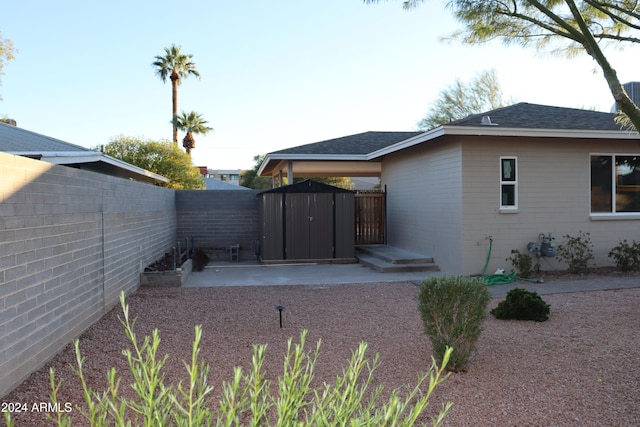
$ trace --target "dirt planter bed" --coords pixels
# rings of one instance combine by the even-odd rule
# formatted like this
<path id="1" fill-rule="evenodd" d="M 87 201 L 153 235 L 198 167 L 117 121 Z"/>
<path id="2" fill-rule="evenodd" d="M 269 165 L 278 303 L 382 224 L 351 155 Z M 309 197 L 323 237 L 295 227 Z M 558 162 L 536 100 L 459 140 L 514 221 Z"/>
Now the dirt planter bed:
<path id="1" fill-rule="evenodd" d="M 190 258 L 175 270 L 159 271 L 146 271 L 140 274 L 140 285 L 144 287 L 181 287 L 186 281 L 193 269 L 193 264 Z"/>

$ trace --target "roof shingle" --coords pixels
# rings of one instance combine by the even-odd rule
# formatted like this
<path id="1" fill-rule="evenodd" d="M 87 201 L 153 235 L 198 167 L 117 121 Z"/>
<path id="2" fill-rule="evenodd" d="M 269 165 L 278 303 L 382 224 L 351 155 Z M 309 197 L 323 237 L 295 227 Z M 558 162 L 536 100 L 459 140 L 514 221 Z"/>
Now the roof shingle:
<path id="1" fill-rule="evenodd" d="M 7 152 L 89 152 L 93 150 L 40 134 L 18 127 L 0 122 L 0 151 Z"/>
<path id="2" fill-rule="evenodd" d="M 311 154 L 334 155 L 349 155 L 360 154 L 364 155 L 405 140 L 422 133 L 421 131 L 407 132 L 382 132 L 370 131 L 363 133 L 307 144 L 286 149 L 271 153 L 269 154 Z"/>
<path id="3" fill-rule="evenodd" d="M 482 117 L 489 116 L 493 124 L 501 127 L 535 129 L 565 129 L 588 130 L 619 131 L 621 126 L 614 122 L 615 113 L 606 113 L 595 111 L 542 105 L 526 103 L 520 103 L 478 114 L 471 115 L 465 118 L 446 124 L 458 126 L 480 126 Z"/>

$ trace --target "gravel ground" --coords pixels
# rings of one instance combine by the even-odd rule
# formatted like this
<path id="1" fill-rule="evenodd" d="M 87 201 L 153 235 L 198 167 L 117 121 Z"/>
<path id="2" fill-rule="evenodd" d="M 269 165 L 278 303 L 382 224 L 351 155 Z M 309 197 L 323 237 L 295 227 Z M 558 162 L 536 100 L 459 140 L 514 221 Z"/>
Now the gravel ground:
<path id="1" fill-rule="evenodd" d="M 218 387 L 223 380 L 231 380 L 233 366 L 249 367 L 254 343 L 268 343 L 266 368 L 268 377 L 275 380 L 280 372 L 287 339 L 299 337 L 300 330 L 308 329 L 307 348 L 312 349 L 318 339 L 323 339 L 316 374 L 316 380 L 331 382 L 341 370 L 360 341 L 368 342 L 370 355 L 379 353 L 382 364 L 376 374 L 376 384 L 381 384 L 388 390 L 414 383 L 418 373 L 426 370 L 430 364 L 431 345 L 423 333 L 415 298 L 419 288 L 413 283 L 372 283 L 365 284 L 314 286 L 280 286 L 168 289 L 140 289 L 128 298 L 132 316 L 137 317 L 136 330 L 140 337 L 158 327 L 162 340 L 159 353 L 172 355 L 166 365 L 167 384 L 186 379 L 182 360 L 189 360 L 194 325 L 203 324 L 202 358 L 211 365 L 210 383 Z M 542 296 L 551 306 L 551 318 L 545 322 L 499 321 L 490 315 L 467 372 L 452 374 L 438 390 L 430 405 L 431 415 L 447 400 L 454 403 L 444 425 L 452 426 L 640 426 L 640 340 L 638 312 L 640 305 L 640 288 Z M 122 389 L 127 390 L 130 379 L 121 349 L 128 346 L 117 318 L 121 311 L 118 306 L 81 336 L 86 375 L 92 387 L 103 390 L 107 367 L 114 366 L 123 377 Z M 59 400 L 63 402 L 80 403 L 82 398 L 79 382 L 68 366 L 76 359 L 71 345 L 1 401 L 32 404 L 47 401 L 49 392 L 49 367 L 54 367 L 61 384 Z M 18 427 L 48 425 L 42 413 L 29 412 L 15 415 Z M 279 328 L 277 305 L 284 305 L 283 328 Z M 74 410 L 74 425 L 84 425 Z M 490 309 L 500 301 L 492 300 Z"/>

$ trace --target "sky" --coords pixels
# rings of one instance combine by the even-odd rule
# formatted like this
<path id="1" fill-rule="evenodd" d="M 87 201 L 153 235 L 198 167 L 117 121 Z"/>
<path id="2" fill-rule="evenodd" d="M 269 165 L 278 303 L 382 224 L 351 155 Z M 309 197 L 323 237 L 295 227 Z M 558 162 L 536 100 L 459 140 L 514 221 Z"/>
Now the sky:
<path id="1" fill-rule="evenodd" d="M 151 64 L 171 44 L 182 46 L 182 53 L 191 54 L 202 79 L 186 78 L 179 88 L 179 110 L 199 112 L 215 130 L 206 136 L 195 135 L 196 147 L 191 156 L 195 165 L 216 169 L 250 169 L 256 156 L 290 147 L 368 131 L 412 131 L 441 92 L 459 79 L 466 83 L 482 71 L 495 69 L 505 97 L 521 102 L 609 111 L 614 102 L 601 72 L 587 54 L 571 60 L 541 54 L 517 46 L 506 47 L 498 43 L 470 46 L 444 42 L 440 39 L 460 27 L 441 2 L 431 1 L 412 11 L 403 11 L 400 0 L 367 5 L 360 0 L 247 0 L 243 1 L 195 0 L 185 3 L 161 0 L 115 1 L 110 2 L 23 0 L 4 8 L 0 21 L 2 37 L 12 40 L 17 51 L 16 58 L 5 65 L 0 88 L 0 115 L 15 119 L 19 127 L 92 149 L 122 135 L 154 140 L 172 139 L 170 82 L 162 83 Z M 622 83 L 640 80 L 638 68 L 639 47 L 606 52 Z"/>

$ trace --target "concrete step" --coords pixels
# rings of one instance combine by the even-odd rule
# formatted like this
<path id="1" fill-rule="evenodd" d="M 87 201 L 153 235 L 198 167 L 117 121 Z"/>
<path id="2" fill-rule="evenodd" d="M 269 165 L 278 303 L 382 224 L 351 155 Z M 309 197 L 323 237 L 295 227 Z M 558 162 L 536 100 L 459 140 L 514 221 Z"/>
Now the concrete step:
<path id="1" fill-rule="evenodd" d="M 402 272 L 438 271 L 439 271 L 439 267 L 434 262 L 417 262 L 395 263 L 384 260 L 375 256 L 360 253 L 356 256 L 361 264 L 373 270 L 381 273 Z"/>
<path id="2" fill-rule="evenodd" d="M 359 254 L 367 255 L 378 258 L 392 264 L 430 264 L 434 262 L 434 258 L 430 257 L 410 251 L 399 248 L 386 245 L 362 245 L 360 246 L 356 246 L 356 254 L 359 258 Z"/>
<path id="3" fill-rule="evenodd" d="M 356 247 L 356 256 L 361 264 L 379 272 L 408 272 L 431 271 L 439 271 L 439 268 L 432 257 L 427 256 L 399 248 L 386 245 L 362 245 Z"/>

